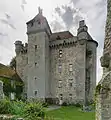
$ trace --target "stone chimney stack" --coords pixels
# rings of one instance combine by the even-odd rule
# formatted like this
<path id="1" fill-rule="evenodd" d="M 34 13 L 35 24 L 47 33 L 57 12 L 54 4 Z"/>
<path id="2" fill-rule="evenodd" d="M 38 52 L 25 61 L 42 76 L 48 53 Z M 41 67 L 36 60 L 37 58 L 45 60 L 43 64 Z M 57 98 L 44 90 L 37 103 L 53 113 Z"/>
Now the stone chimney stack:
<path id="1" fill-rule="evenodd" d="M 83 40 L 88 39 L 88 35 L 87 34 L 88 28 L 85 24 L 85 21 L 83 20 L 79 22 L 79 27 L 77 33 L 78 40 Z"/>
<path id="2" fill-rule="evenodd" d="M 22 47 L 22 42 L 20 41 L 16 41 L 15 44 L 15 48 L 16 56 L 17 54 L 18 56 L 21 51 L 23 46 Z"/>

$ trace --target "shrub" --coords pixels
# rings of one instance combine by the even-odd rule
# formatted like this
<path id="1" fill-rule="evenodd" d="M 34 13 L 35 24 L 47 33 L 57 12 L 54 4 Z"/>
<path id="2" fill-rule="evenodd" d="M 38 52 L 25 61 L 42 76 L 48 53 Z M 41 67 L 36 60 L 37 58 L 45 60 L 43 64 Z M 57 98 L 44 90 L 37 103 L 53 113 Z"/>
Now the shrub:
<path id="1" fill-rule="evenodd" d="M 45 117 L 45 112 L 41 103 L 36 103 L 32 102 L 34 103 L 30 103 L 25 106 L 25 111 L 24 109 L 25 116 L 23 116 L 27 119 L 25 120 L 38 120 Z"/>
<path id="2" fill-rule="evenodd" d="M 48 107 L 48 103 L 47 102 L 43 102 L 42 105 L 44 107 Z"/>
<path id="3" fill-rule="evenodd" d="M 26 105 L 27 104 L 21 101 L 12 101 L 11 104 L 11 109 L 10 110 L 11 114 L 22 116 L 24 113 L 24 108 Z"/>
<path id="4" fill-rule="evenodd" d="M 65 101 L 64 103 L 63 101 L 62 106 L 67 106 L 68 105 Z"/>
<path id="5" fill-rule="evenodd" d="M 9 100 L 5 98 L 6 99 L 0 100 L 0 114 L 9 114 L 10 112 L 11 104 L 10 100 Z"/>
<path id="6" fill-rule="evenodd" d="M 83 106 L 79 103 L 73 104 L 75 107 L 81 107 Z"/>

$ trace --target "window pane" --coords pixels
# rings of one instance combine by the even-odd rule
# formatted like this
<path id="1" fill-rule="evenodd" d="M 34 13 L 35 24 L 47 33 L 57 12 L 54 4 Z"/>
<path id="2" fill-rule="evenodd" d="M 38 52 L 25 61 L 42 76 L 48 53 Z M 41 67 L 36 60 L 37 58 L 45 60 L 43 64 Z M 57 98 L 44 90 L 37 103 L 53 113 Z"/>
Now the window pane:
<path id="1" fill-rule="evenodd" d="M 69 64 L 69 71 L 73 71 L 72 64 Z"/>
<path id="2" fill-rule="evenodd" d="M 62 65 L 59 65 L 59 66 L 58 70 L 60 74 L 62 71 Z"/>
<path id="3" fill-rule="evenodd" d="M 58 87 L 61 88 L 62 88 L 62 80 L 59 80 L 59 81 L 58 85 L 59 83 Z"/>

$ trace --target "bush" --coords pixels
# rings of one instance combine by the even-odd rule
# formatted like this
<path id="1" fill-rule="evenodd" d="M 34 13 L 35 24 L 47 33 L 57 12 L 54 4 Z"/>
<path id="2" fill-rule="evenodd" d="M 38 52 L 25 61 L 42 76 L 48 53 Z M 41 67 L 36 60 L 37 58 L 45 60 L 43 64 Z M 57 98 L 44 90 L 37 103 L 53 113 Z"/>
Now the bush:
<path id="1" fill-rule="evenodd" d="M 63 101 L 62 106 L 67 106 L 68 105 L 65 101 L 64 103 Z"/>
<path id="2" fill-rule="evenodd" d="M 48 103 L 47 102 L 43 102 L 42 105 L 44 107 L 48 107 Z"/>
<path id="3" fill-rule="evenodd" d="M 83 106 L 79 103 L 73 104 L 75 107 L 81 107 Z"/>
<path id="4" fill-rule="evenodd" d="M 24 113 L 24 108 L 26 105 L 27 104 L 21 101 L 12 101 L 11 104 L 11 109 L 10 110 L 11 114 L 16 115 L 22 116 Z"/>
<path id="5" fill-rule="evenodd" d="M 25 111 L 24 109 L 25 116 L 23 116 L 27 119 L 25 120 L 38 120 L 45 117 L 45 112 L 41 103 L 36 103 L 32 102 L 34 103 L 30 103 L 25 106 Z"/>
<path id="6" fill-rule="evenodd" d="M 0 100 L 0 114 L 9 114 L 11 109 L 9 108 L 11 108 L 11 104 L 10 100 L 6 99 L 2 99 L 4 100 Z"/>

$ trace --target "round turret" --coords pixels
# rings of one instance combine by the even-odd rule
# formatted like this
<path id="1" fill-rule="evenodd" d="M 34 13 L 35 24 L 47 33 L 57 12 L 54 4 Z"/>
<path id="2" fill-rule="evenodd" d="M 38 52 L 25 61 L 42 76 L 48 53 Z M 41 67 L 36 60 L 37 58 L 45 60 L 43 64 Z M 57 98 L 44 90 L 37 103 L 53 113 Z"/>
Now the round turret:
<path id="1" fill-rule="evenodd" d="M 20 41 L 16 41 L 15 44 L 15 50 L 17 56 L 21 51 L 22 47 L 22 42 Z"/>

